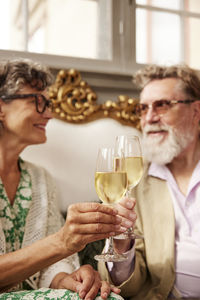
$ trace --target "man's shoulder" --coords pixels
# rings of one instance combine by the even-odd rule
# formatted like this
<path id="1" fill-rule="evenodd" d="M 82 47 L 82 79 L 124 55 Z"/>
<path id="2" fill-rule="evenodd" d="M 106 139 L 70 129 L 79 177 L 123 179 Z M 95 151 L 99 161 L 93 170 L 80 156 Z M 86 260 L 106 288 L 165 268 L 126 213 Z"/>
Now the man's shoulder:
<path id="1" fill-rule="evenodd" d="M 139 183 L 134 189 L 136 192 L 137 193 L 142 194 L 150 192 L 152 190 L 159 190 L 165 187 L 166 187 L 166 181 L 159 177 L 159 175 L 157 178 L 156 174 L 154 177 L 152 174 L 150 174 L 149 170 L 151 166 L 151 162 L 147 161 L 144 161 L 144 166 L 143 175 Z"/>

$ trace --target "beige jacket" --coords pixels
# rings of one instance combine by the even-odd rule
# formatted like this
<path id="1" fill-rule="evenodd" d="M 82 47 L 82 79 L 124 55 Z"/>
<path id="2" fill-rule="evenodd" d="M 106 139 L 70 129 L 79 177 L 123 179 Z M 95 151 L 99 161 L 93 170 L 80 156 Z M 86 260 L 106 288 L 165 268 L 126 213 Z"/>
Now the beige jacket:
<path id="1" fill-rule="evenodd" d="M 144 175 L 138 187 L 134 189 L 134 195 L 137 201 L 136 210 L 138 218 L 137 219 L 137 227 L 136 232 L 144 236 L 144 240 L 140 239 L 136 240 L 136 260 L 134 272 L 129 279 L 120 286 L 121 290 L 121 295 L 124 297 L 129 297 L 132 299 L 143 300 L 166 299 L 173 287 L 175 278 L 174 261 L 175 226 L 175 221 L 172 201 L 166 182 L 160 179 L 147 175 L 147 167 Z M 99 270 L 103 278 L 111 281 L 104 263 L 99 263 Z"/>

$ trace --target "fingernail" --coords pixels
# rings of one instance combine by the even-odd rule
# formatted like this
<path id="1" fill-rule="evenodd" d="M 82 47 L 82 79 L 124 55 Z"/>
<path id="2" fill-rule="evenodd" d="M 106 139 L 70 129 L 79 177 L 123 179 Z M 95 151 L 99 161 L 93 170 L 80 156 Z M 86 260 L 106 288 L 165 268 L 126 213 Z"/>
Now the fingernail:
<path id="1" fill-rule="evenodd" d="M 124 227 L 120 227 L 118 231 L 120 232 L 124 232 L 128 229 Z"/>
<path id="2" fill-rule="evenodd" d="M 135 213 L 132 213 L 132 211 L 129 215 L 129 216 L 131 219 L 135 219 Z"/>
<path id="3" fill-rule="evenodd" d="M 133 207 L 133 203 L 131 201 L 127 201 L 126 204 L 127 208 L 132 208 Z"/>
<path id="4" fill-rule="evenodd" d="M 76 292 L 79 293 L 80 289 L 80 287 L 78 286 L 76 286 Z"/>
<path id="5" fill-rule="evenodd" d="M 105 291 L 105 293 L 103 293 L 103 297 L 106 298 L 108 297 L 108 295 Z"/>
<path id="6" fill-rule="evenodd" d="M 127 220 L 126 219 L 125 224 L 127 227 L 131 227 L 133 224 L 131 221 Z"/>
<path id="7" fill-rule="evenodd" d="M 85 297 L 86 293 L 85 291 L 81 291 L 79 294 L 80 298 L 84 299 L 83 298 Z"/>

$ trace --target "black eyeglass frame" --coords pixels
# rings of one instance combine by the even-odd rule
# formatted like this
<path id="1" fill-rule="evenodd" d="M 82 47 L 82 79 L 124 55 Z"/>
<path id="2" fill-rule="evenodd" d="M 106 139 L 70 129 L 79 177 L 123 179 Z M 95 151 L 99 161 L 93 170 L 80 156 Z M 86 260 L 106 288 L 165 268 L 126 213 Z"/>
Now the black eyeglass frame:
<path id="1" fill-rule="evenodd" d="M 4 95 L 0 96 L 0 99 L 5 100 L 25 99 L 33 97 L 35 98 L 36 111 L 41 114 L 46 110 L 46 107 L 51 108 L 52 106 L 52 101 L 47 99 L 46 98 L 44 95 L 35 93 L 36 94 L 32 93 L 34 94 L 20 94 Z M 41 97 L 43 101 L 44 104 L 41 110 L 39 108 L 39 97 Z"/>
<path id="2" fill-rule="evenodd" d="M 200 100 L 194 99 L 178 100 L 168 100 L 162 99 L 164 100 L 158 100 L 153 102 L 152 104 L 138 103 L 136 108 L 136 112 L 139 113 L 140 116 L 145 115 L 146 115 L 147 112 L 149 108 L 160 107 L 157 105 L 154 104 L 156 103 L 161 103 L 159 104 L 169 105 L 169 108 L 173 105 L 180 103 L 185 104 L 189 104 Z M 143 106 L 143 110 L 142 108 Z"/>

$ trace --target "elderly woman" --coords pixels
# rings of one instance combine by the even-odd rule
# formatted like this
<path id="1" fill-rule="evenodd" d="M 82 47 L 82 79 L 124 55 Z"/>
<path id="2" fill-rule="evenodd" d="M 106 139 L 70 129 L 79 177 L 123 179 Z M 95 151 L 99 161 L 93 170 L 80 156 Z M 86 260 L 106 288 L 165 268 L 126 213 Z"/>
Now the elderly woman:
<path id="1" fill-rule="evenodd" d="M 4 299 L 35 299 L 45 297 L 49 299 L 68 299 L 70 290 L 78 293 L 80 297 L 90 300 L 96 297 L 99 290 L 102 298 L 106 299 L 111 290 L 119 294 L 120 290 L 101 281 L 99 274 L 88 265 L 78 268 L 79 264 L 76 252 L 84 248 L 87 243 L 106 238 L 112 235 L 118 234 L 126 230 L 121 224 L 122 217 L 117 216 L 117 210 L 95 203 L 82 203 L 69 206 L 67 220 L 63 222 L 56 203 L 56 192 L 53 180 L 45 170 L 21 159 L 20 154 L 24 148 L 30 145 L 44 143 L 46 139 L 45 129 L 48 122 L 51 118 L 50 102 L 48 98 L 47 88 L 51 84 L 52 78 L 48 70 L 39 64 L 26 60 L 15 60 L 0 63 L 0 194 L 0 292 L 3 293 L 0 297 Z M 36 291 L 27 291 L 31 289 Z"/>

